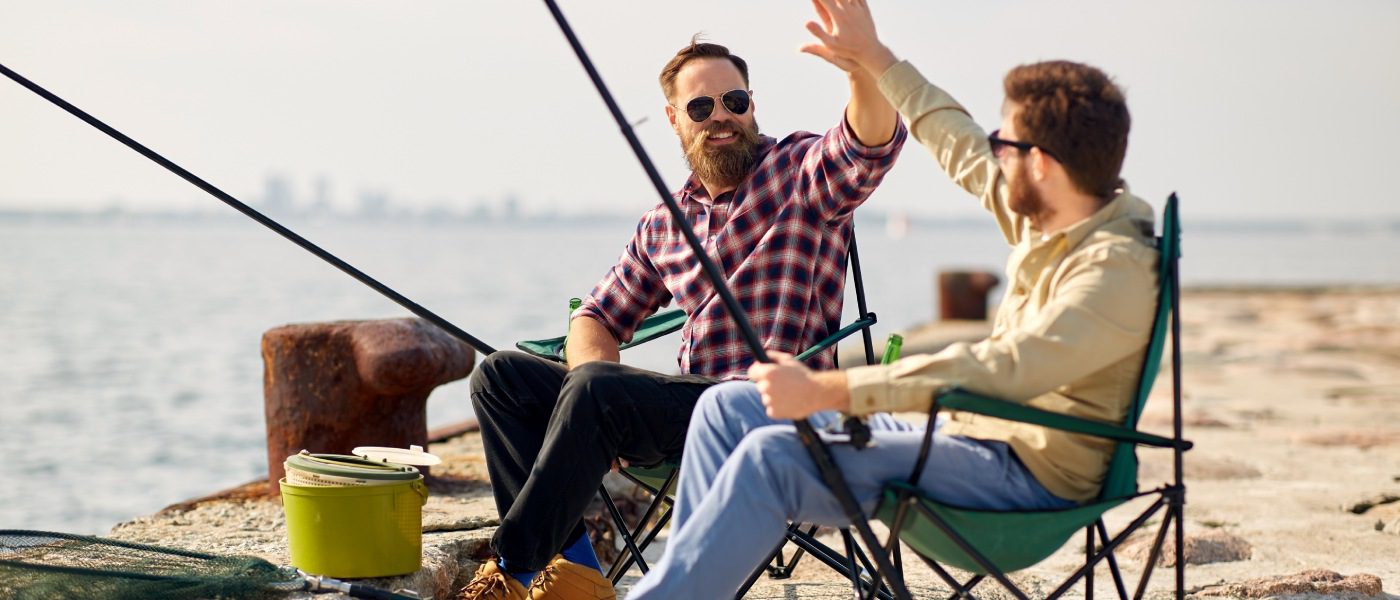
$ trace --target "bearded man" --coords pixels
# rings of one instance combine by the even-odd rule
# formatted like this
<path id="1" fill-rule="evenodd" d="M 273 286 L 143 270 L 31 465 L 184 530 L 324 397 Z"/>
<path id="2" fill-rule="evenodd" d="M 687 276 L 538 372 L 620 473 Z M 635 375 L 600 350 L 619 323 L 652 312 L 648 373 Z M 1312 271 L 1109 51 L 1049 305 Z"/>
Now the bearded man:
<path id="1" fill-rule="evenodd" d="M 471 377 L 471 398 L 481 427 L 488 468 L 501 521 L 491 543 L 497 557 L 486 561 L 463 592 L 462 598 L 615 598 L 585 533 L 581 515 L 614 461 L 651 466 L 681 453 L 692 409 L 703 390 L 725 379 L 743 378 L 753 359 L 731 318 L 683 237 L 683 228 L 692 228 L 723 271 L 766 348 L 795 354 L 839 329 L 852 213 L 872 192 L 894 162 L 907 133 L 871 75 L 851 64 L 847 73 L 852 93 L 841 122 L 823 135 L 799 131 L 779 140 L 759 134 L 746 62 L 722 46 L 693 40 L 664 66 L 659 81 L 667 101 L 666 112 L 693 173 L 674 195 L 687 220 L 677 224 L 663 202 L 643 215 L 623 254 L 572 315 L 564 366 L 517 352 L 499 352 L 487 357 Z M 687 312 L 678 358 L 679 375 L 664 375 L 619 364 L 619 349 L 648 315 L 670 302 Z M 815 368 L 832 368 L 835 354 L 831 350 L 811 359 Z"/>

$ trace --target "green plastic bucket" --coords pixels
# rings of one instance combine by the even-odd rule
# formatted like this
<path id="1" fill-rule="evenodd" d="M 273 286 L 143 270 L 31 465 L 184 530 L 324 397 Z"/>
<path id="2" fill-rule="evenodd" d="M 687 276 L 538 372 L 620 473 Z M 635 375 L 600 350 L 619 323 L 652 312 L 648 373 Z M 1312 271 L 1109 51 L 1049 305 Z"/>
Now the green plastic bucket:
<path id="1" fill-rule="evenodd" d="M 291 565 L 309 573 L 338 578 L 364 578 L 411 574 L 419 570 L 421 561 L 421 515 L 428 496 L 427 489 L 419 475 L 416 479 L 383 485 L 345 487 L 299 486 L 280 481 L 287 528 Z"/>

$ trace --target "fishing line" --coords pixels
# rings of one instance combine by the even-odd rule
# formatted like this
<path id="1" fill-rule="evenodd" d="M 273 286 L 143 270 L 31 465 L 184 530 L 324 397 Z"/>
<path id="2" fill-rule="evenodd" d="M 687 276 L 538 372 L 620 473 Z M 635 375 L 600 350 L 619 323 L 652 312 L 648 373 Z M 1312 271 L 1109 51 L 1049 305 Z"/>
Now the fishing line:
<path id="1" fill-rule="evenodd" d="M 494 348 L 330 253 L 272 219 L 242 202 L 103 122 L 0 63 L 0 73 L 123 144 L 223 202 L 303 248 L 413 313 L 461 340 L 483 354 L 493 354 Z"/>
<path id="2" fill-rule="evenodd" d="M 800 439 L 808 451 L 827 485 L 838 500 L 851 524 L 856 529 L 876 560 L 879 572 L 887 573 L 897 598 L 906 599 L 910 597 L 900 575 L 892 566 L 888 555 L 881 551 L 882 546 L 870 527 L 868 520 L 836 465 L 828 447 L 824 444 L 806 419 L 793 420 Z M 685 215 L 664 184 L 657 170 L 631 128 L 574 32 L 554 0 L 543 0 L 591 80 L 676 223 L 687 223 Z M 722 272 L 703 249 L 703 245 L 690 227 L 680 227 L 690 248 L 738 327 L 751 352 L 759 362 L 772 362 L 762 345 L 745 312 L 727 285 Z"/>

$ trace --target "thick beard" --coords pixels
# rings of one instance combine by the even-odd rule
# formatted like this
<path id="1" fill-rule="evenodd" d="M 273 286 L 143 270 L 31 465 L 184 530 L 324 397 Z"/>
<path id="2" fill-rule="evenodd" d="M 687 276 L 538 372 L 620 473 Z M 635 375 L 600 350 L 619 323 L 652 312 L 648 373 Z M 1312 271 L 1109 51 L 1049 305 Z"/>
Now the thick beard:
<path id="1" fill-rule="evenodd" d="M 1008 206 L 1013 212 L 1029 218 L 1034 222 L 1040 219 L 1044 216 L 1045 207 L 1042 196 L 1037 189 L 1030 185 L 1030 175 L 1027 165 L 1027 161 L 1019 161 L 1019 167 L 1014 175 L 1008 177 Z"/>
<path id="2" fill-rule="evenodd" d="M 688 139 L 681 139 L 682 147 L 687 163 L 696 176 L 703 182 L 723 186 L 735 186 L 747 176 L 756 162 L 761 141 L 756 120 L 750 128 L 737 123 L 707 127 Z M 733 131 L 737 136 L 735 142 L 723 146 L 707 147 L 706 141 L 711 135 Z"/>

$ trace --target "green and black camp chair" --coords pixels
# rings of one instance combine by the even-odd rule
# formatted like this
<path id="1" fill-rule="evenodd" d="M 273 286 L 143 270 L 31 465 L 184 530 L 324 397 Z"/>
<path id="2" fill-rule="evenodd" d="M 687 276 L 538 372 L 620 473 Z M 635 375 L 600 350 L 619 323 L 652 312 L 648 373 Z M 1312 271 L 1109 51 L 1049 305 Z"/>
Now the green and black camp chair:
<path id="1" fill-rule="evenodd" d="M 938 392 L 934 399 L 922 450 L 909 481 L 888 483 L 875 516 L 889 526 L 891 534 L 883 551 L 890 552 L 902 540 L 955 591 L 955 597 L 972 597 L 971 589 L 988 576 L 996 580 L 1015 598 L 1026 600 L 1028 596 L 1007 578 L 1007 573 L 1034 565 L 1054 553 L 1079 529 L 1085 530 L 1085 564 L 1047 595 L 1047 600 L 1055 600 L 1084 578 L 1086 599 L 1093 600 L 1093 567 L 1107 561 L 1120 600 L 1129 598 L 1114 552 L 1133 532 L 1145 527 L 1156 513 L 1166 509 L 1133 598 L 1142 598 L 1168 531 L 1175 525 L 1176 598 L 1184 598 L 1183 527 L 1185 492 L 1182 476 L 1182 454 L 1193 445 L 1182 438 L 1178 262 L 1180 233 L 1175 193 L 1167 201 L 1158 246 L 1160 253 L 1158 307 L 1135 399 L 1122 425 L 1086 420 L 980 395 L 957 387 Z M 962 411 L 1117 441 L 1099 498 L 1084 505 L 1064 510 L 1005 512 L 966 509 L 939 503 L 927 497 L 917 486 L 926 461 L 936 414 L 943 409 Z M 1155 380 L 1169 332 L 1172 339 L 1173 435 L 1169 438 L 1137 431 L 1137 424 Z M 1174 481 L 1146 491 L 1138 491 L 1138 446 L 1170 448 L 1174 459 Z M 1117 534 L 1110 538 L 1102 514 L 1140 496 L 1156 499 Z M 955 567 L 971 574 L 969 580 L 960 583 L 944 566 Z"/>
<path id="2" fill-rule="evenodd" d="M 629 526 L 604 485 L 599 493 L 623 542 L 622 552 L 610 567 L 607 576 L 616 585 L 635 562 L 645 575 L 650 567 L 641 555 L 668 523 L 674 501 L 674 490 L 681 460 L 678 456 L 657 465 L 628 467 L 620 470 L 620 474 L 649 493 L 652 499 L 640 520 L 633 526 Z M 880 598 L 891 598 L 888 590 L 873 583 L 869 575 L 874 569 L 849 532 L 843 529 L 847 552 L 844 557 L 815 538 L 816 527 L 790 524 L 786 539 L 798 547 L 791 556 L 785 556 L 780 546 L 770 558 L 766 566 L 761 566 L 740 590 L 737 597 L 742 597 L 762 572 L 779 579 L 789 577 L 804 553 L 810 554 L 842 575 L 860 583 L 862 589 L 875 584 Z M 855 291 L 858 312 L 857 319 L 796 356 L 797 360 L 804 360 L 831 347 L 857 332 L 862 332 L 866 363 L 875 364 L 876 357 L 870 328 L 877 322 L 876 314 L 868 310 L 855 235 L 853 229 L 848 251 L 848 262 Z M 640 345 L 679 330 L 687 320 L 684 311 L 678 309 L 658 313 L 646 319 L 634 334 L 632 340 L 619 346 L 623 350 Z M 563 350 L 567 336 L 518 342 L 517 349 L 546 359 L 564 363 Z"/>

